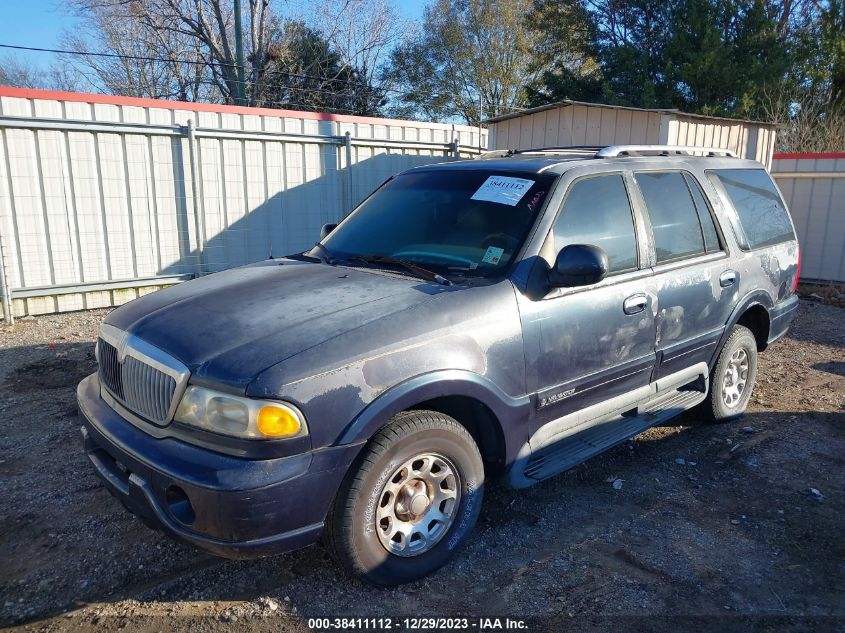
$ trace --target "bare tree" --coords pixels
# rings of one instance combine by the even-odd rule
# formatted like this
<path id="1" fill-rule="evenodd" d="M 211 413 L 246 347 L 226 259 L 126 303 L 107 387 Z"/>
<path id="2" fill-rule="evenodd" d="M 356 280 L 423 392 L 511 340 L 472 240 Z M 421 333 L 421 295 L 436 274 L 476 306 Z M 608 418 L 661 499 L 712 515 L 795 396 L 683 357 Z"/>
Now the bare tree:
<path id="1" fill-rule="evenodd" d="M 148 65 L 138 64 L 131 70 L 142 75 L 132 87 L 146 90 L 159 84 L 168 73 L 181 88 L 192 87 L 186 94 L 206 98 L 199 86 L 211 84 L 224 101 L 235 102 L 240 94 L 235 43 L 233 2 L 229 0 L 73 0 L 78 14 L 92 16 L 103 35 L 105 48 L 118 50 L 121 55 L 127 54 L 126 49 L 135 50 L 135 57 L 154 57 L 157 62 Z M 274 18 L 269 8 L 270 0 L 244 0 L 245 88 L 248 103 L 252 105 L 261 100 L 260 92 L 270 58 L 271 37 L 274 27 Z M 129 31 L 124 38 L 112 32 L 111 25 L 102 21 L 98 15 L 120 23 Z M 98 62 L 93 71 L 98 77 L 109 65 Z M 132 64 L 124 64 L 125 73 Z M 178 63 L 187 58 L 188 64 Z"/>
<path id="2" fill-rule="evenodd" d="M 358 95 L 374 99 L 378 102 L 360 104 L 365 111 L 379 108 L 383 92 L 380 82 L 380 71 L 387 60 L 391 50 L 400 40 L 410 25 L 399 13 L 390 0 L 325 0 L 321 2 L 310 1 L 301 4 L 297 10 L 301 21 L 321 35 L 340 59 L 340 64 L 332 69 L 335 76 L 325 76 L 327 81 L 336 83 L 345 76 L 354 74 L 357 81 L 349 87 L 358 91 Z M 366 95 L 361 95 L 360 86 L 370 87 Z"/>
<path id="3" fill-rule="evenodd" d="M 778 125 L 776 139 L 778 152 L 845 152 L 845 111 L 830 107 L 832 100 L 829 88 L 817 95 L 805 90 L 795 94 L 785 94 L 781 92 L 766 92 L 764 100 L 766 119 Z"/>
<path id="4" fill-rule="evenodd" d="M 149 20 L 162 20 L 161 28 L 193 37 L 200 43 L 208 59 L 214 81 L 226 101 L 235 102 L 242 90 L 238 79 L 235 41 L 233 4 L 231 0 L 136 0 Z M 245 75 L 247 84 L 255 87 L 247 97 L 249 105 L 255 105 L 260 99 L 260 94 L 270 56 L 271 30 L 273 18 L 269 8 L 270 0 L 248 0 L 244 3 L 247 14 L 243 23 L 248 36 L 245 40 Z"/>
<path id="5" fill-rule="evenodd" d="M 76 0 L 75 11 L 81 22 L 81 28 L 65 36 L 65 46 L 73 51 L 101 53 L 108 56 L 66 55 L 66 59 L 82 73 L 91 87 L 122 95 L 195 101 L 219 100 L 220 94 L 212 80 L 212 73 L 199 42 L 178 30 L 173 22 L 168 24 L 160 15 L 153 18 L 143 10 L 142 4 L 133 0 L 128 2 L 110 1 L 93 3 L 88 0 Z"/>
<path id="6" fill-rule="evenodd" d="M 40 67 L 14 56 L 4 56 L 0 61 L 0 85 L 12 86 L 17 87 L 69 91 L 79 90 L 82 85 L 81 78 L 72 67 L 67 66 L 64 62 L 54 60 L 49 67 L 45 68 Z"/>

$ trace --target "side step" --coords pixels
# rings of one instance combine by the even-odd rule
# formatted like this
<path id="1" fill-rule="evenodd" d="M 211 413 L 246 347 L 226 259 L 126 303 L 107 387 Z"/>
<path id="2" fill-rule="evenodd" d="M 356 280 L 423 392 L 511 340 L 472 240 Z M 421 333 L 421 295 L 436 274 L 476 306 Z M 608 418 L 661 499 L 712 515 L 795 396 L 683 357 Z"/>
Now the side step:
<path id="1" fill-rule="evenodd" d="M 561 438 L 531 454 L 526 463 L 522 475 L 531 480 L 540 481 L 571 468 L 596 455 L 650 428 L 674 417 L 696 405 L 705 399 L 707 391 L 695 390 L 690 386 L 660 395 L 637 409 L 634 415 L 621 414 L 595 424 L 584 430 Z"/>

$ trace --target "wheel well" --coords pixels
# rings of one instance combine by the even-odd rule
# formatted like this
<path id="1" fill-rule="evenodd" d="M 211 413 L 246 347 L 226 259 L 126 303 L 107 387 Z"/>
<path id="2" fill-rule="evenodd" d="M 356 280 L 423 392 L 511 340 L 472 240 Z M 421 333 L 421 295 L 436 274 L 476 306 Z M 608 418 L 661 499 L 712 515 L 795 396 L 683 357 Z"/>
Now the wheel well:
<path id="1" fill-rule="evenodd" d="M 491 474 L 501 473 L 504 469 L 505 461 L 505 441 L 503 432 L 499 421 L 493 412 L 482 402 L 473 398 L 465 396 L 444 396 L 425 401 L 408 408 L 408 410 L 431 410 L 450 416 L 467 429 L 477 444 L 485 465 L 485 469 Z"/>
<path id="2" fill-rule="evenodd" d="M 760 305 L 755 305 L 745 310 L 738 320 L 737 323 L 746 327 L 753 333 L 756 339 L 758 351 L 762 351 L 766 348 L 769 335 L 770 321 L 768 311 Z"/>

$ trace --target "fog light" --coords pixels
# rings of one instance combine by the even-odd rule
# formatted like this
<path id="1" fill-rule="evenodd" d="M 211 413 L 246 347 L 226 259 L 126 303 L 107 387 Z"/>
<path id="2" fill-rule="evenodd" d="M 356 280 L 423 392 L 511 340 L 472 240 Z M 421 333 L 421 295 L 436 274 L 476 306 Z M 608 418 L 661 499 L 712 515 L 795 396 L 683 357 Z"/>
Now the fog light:
<path id="1" fill-rule="evenodd" d="M 298 418 L 293 412 L 286 408 L 275 406 L 264 406 L 259 410 L 257 420 L 257 428 L 264 435 L 270 437 L 282 437 L 296 435 L 301 428 L 301 424 Z"/>
<path id="2" fill-rule="evenodd" d="M 165 490 L 166 502 L 170 511 L 171 515 L 183 524 L 188 525 L 192 524 L 195 519 L 195 514 L 191 503 L 184 490 L 177 486 L 171 485 Z"/>

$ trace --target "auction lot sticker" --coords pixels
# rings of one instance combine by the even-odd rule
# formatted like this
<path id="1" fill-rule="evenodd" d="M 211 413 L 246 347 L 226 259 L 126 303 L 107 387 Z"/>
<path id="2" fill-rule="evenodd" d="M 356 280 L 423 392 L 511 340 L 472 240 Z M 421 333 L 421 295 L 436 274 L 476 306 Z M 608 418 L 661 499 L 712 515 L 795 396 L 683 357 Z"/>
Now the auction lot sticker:
<path id="1" fill-rule="evenodd" d="M 535 181 L 528 179 L 494 175 L 489 177 L 471 197 L 472 200 L 487 201 L 513 206 L 517 204 L 531 187 Z"/>

